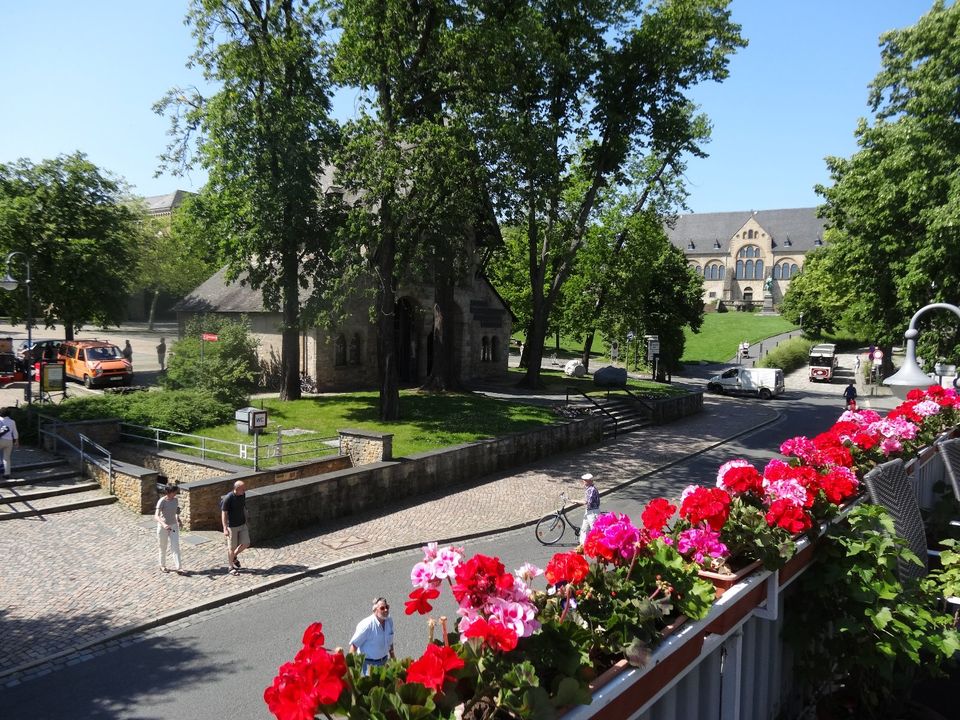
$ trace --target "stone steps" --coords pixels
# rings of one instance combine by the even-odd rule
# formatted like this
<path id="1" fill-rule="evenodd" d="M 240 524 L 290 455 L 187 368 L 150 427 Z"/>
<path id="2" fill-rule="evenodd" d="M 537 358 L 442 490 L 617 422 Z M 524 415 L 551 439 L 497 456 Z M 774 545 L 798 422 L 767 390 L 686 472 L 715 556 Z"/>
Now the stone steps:
<path id="1" fill-rule="evenodd" d="M 610 438 L 640 429 L 651 424 L 647 416 L 647 411 L 645 407 L 631 398 L 612 398 L 601 403 L 607 413 L 603 413 L 604 423 L 604 438 Z M 616 423 L 609 416 L 615 417 Z"/>
<path id="2" fill-rule="evenodd" d="M 66 496 L 60 495 L 49 496 L 36 499 L 0 502 L 0 521 L 39 516 L 116 503 L 118 498 L 108 494 L 96 485 L 96 489 L 90 489 L 73 492 Z"/>
<path id="3" fill-rule="evenodd" d="M 26 482 L 15 487 L 0 488 L 0 504 L 8 504 L 20 502 L 29 502 L 50 497 L 73 494 L 101 488 L 97 482 L 82 480 L 71 475 L 58 482 L 46 482 L 42 484 L 34 484 Z"/>

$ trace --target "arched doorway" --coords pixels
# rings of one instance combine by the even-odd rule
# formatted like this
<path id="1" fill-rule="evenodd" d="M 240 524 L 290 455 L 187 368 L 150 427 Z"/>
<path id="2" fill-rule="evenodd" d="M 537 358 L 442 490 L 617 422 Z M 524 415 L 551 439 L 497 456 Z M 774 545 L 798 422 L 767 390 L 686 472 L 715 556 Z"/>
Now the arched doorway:
<path id="1" fill-rule="evenodd" d="M 403 384 L 418 384 L 420 379 L 419 366 L 420 353 L 420 309 L 418 304 L 408 296 L 398 299 L 395 309 L 395 343 L 397 358 L 397 366 L 399 381 Z"/>

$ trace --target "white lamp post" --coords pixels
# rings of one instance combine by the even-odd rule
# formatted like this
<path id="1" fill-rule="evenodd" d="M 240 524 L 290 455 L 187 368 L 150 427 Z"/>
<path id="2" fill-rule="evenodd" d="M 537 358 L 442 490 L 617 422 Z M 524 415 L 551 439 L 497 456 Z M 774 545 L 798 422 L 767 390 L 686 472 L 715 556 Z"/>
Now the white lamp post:
<path id="1" fill-rule="evenodd" d="M 20 282 L 12 277 L 10 271 L 12 258 L 18 255 L 22 256 L 26 264 L 26 276 L 24 283 L 26 288 L 27 306 L 27 343 L 28 373 L 25 397 L 29 406 L 32 402 L 32 386 L 33 374 L 32 351 L 32 325 L 31 280 L 31 273 L 29 257 L 25 253 L 18 251 L 11 251 L 6 258 L 6 275 L 0 282 L 0 288 L 9 291 L 16 290 Z"/>
<path id="2" fill-rule="evenodd" d="M 943 309 L 948 310 L 960 317 L 960 308 L 954 305 L 945 303 L 934 303 L 923 307 L 914 314 L 904 335 L 906 341 L 905 358 L 902 366 L 895 374 L 885 379 L 882 384 L 888 385 L 898 398 L 905 400 L 908 393 L 914 389 L 927 387 L 933 383 L 931 377 L 922 371 L 917 362 L 916 355 L 916 338 L 920 332 L 916 329 L 916 322 L 923 313 L 933 309 Z"/>

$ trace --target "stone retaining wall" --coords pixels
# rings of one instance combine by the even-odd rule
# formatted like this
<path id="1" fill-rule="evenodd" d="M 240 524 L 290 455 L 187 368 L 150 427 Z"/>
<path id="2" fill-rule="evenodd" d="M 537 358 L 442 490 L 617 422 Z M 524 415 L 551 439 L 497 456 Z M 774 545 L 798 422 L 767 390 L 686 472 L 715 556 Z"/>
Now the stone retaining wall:
<path id="1" fill-rule="evenodd" d="M 366 430 L 350 429 L 338 430 L 339 438 L 339 451 L 341 455 L 349 456 L 354 466 L 392 460 L 392 444 L 393 434 L 384 433 Z"/>
<path id="2" fill-rule="evenodd" d="M 92 462 L 86 462 L 86 472 L 107 492 L 114 494 L 121 505 L 139 514 L 153 514 L 159 496 L 157 487 L 158 473 L 154 470 L 114 461 L 112 465 L 113 471 L 113 480 L 111 484 L 109 472 Z"/>
<path id="3" fill-rule="evenodd" d="M 603 420 L 595 416 L 558 423 L 539 429 L 413 455 L 396 461 L 375 463 L 342 470 L 319 477 L 306 477 L 248 491 L 246 507 L 252 542 L 256 543 L 322 522 L 390 505 L 398 499 L 444 489 L 554 454 L 600 442 L 602 438 Z"/>
<path id="4" fill-rule="evenodd" d="M 185 528 L 191 530 L 221 530 L 220 499 L 233 488 L 235 481 L 242 480 L 246 484 L 248 491 L 278 483 L 285 483 L 303 478 L 312 478 L 319 475 L 326 476 L 333 472 L 340 471 L 351 466 L 350 457 L 334 456 L 290 465 L 279 468 L 257 471 L 247 469 L 218 476 L 179 484 L 180 491 L 179 502 Z"/>
<path id="5" fill-rule="evenodd" d="M 696 391 L 678 396 L 648 401 L 652 406 L 652 415 L 651 419 L 654 424 L 664 424 L 703 411 L 703 391 Z"/>
<path id="6" fill-rule="evenodd" d="M 121 460 L 157 471 L 168 482 L 179 484 L 223 476 L 243 470 L 243 468 L 222 461 L 199 458 L 191 455 L 134 443 L 121 443 L 110 449 L 113 455 Z"/>

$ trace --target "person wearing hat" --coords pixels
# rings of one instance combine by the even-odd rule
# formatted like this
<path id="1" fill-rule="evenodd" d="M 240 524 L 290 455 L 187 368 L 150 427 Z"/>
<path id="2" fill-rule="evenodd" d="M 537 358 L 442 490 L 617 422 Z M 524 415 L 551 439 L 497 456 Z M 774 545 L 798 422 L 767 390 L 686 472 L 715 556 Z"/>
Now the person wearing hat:
<path id="1" fill-rule="evenodd" d="M 166 561 L 167 551 L 169 547 L 175 563 L 174 569 L 178 574 L 182 574 L 179 534 L 182 525 L 177 497 L 179 490 L 176 484 L 167 484 L 164 489 L 164 496 L 159 499 L 155 511 L 155 517 L 157 525 L 158 550 L 160 570 L 164 573 L 168 572 Z"/>
<path id="2" fill-rule="evenodd" d="M 587 473 L 581 476 L 585 488 L 585 513 L 582 522 L 579 535 L 581 542 L 585 541 L 587 533 L 589 532 L 596 520 L 599 514 L 600 504 L 600 496 L 598 491 L 594 484 L 593 474 Z"/>

